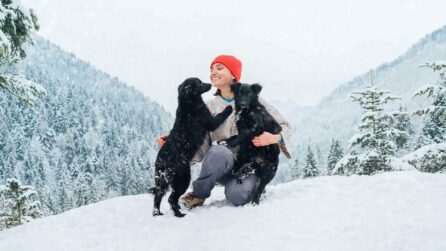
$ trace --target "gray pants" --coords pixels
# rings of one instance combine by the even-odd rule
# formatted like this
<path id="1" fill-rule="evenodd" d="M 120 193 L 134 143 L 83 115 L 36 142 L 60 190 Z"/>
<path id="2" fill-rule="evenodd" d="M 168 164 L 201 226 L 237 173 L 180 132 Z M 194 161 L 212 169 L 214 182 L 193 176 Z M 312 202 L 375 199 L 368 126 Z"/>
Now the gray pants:
<path id="1" fill-rule="evenodd" d="M 199 177 L 192 184 L 194 193 L 200 198 L 204 199 L 209 197 L 214 186 L 218 183 L 225 186 L 225 194 L 227 199 L 236 206 L 242 205 L 249 202 L 254 191 L 258 184 L 259 180 L 258 175 L 252 174 L 245 178 L 242 184 L 238 184 L 235 178 L 230 175 L 231 170 L 234 164 L 234 156 L 232 152 L 223 145 L 213 145 L 207 153 L 203 161 L 201 171 Z"/>

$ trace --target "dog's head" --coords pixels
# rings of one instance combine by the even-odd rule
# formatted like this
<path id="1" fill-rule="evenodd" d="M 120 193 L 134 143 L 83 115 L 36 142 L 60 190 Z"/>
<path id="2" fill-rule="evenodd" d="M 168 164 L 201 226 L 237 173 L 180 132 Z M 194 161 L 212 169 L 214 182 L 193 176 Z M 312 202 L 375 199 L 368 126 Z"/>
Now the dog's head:
<path id="1" fill-rule="evenodd" d="M 235 96 L 235 102 L 236 108 L 238 108 L 245 109 L 249 107 L 251 103 L 258 100 L 258 96 L 261 90 L 262 90 L 262 86 L 258 84 L 253 84 L 251 85 L 247 84 L 235 83 L 231 85 L 231 89 Z"/>
<path id="2" fill-rule="evenodd" d="M 183 83 L 179 85 L 178 90 L 179 99 L 182 100 L 201 98 L 201 94 L 205 93 L 211 89 L 211 84 L 205 83 L 203 83 L 200 79 L 196 78 L 187 78 Z"/>

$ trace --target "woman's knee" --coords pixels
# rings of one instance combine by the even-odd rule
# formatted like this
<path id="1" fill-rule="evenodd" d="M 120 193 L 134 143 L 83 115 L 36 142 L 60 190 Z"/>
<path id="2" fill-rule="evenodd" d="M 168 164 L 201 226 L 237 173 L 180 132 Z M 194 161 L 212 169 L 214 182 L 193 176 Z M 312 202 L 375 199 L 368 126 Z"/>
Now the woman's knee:
<path id="1" fill-rule="evenodd" d="M 258 181 L 258 177 L 254 174 L 252 174 L 245 179 L 242 184 L 238 184 L 235 178 L 231 179 L 225 186 L 225 193 L 226 197 L 232 204 L 236 206 L 240 206 L 245 204 L 249 202 L 255 189 L 257 186 Z"/>
<path id="2" fill-rule="evenodd" d="M 226 176 L 228 172 L 232 169 L 234 162 L 234 158 L 231 151 L 224 146 L 217 145 L 211 147 L 205 157 L 202 164 L 200 175 L 199 179 L 210 177 L 217 182 L 221 179 Z"/>

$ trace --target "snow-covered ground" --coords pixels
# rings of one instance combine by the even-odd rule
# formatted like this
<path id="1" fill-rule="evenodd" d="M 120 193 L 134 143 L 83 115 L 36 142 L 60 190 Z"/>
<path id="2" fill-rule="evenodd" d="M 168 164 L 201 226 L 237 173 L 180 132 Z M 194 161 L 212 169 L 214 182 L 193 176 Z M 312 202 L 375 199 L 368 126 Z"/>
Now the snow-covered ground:
<path id="1" fill-rule="evenodd" d="M 69 211 L 59 215 L 43 218 L 19 227 L 0 232 L 0 250 L 52 250 L 56 251 L 65 250 L 225 250 L 382 250 L 446 250 L 446 174 L 432 174 L 408 171 L 388 173 L 372 176 L 334 177 L 322 177 L 269 186 L 261 204 L 256 206 L 233 207 L 224 200 L 223 189 L 218 186 L 203 207 L 190 210 L 185 218 L 175 218 L 168 209 L 167 198 L 163 200 L 162 209 L 166 216 L 160 217 L 151 217 L 152 197 L 148 195 L 127 196 L 111 199 Z"/>

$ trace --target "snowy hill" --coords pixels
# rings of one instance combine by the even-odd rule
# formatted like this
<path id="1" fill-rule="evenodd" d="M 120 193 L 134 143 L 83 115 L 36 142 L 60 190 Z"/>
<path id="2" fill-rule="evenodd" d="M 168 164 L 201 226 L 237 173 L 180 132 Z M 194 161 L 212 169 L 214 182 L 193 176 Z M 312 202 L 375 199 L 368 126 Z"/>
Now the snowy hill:
<path id="1" fill-rule="evenodd" d="M 24 251 L 29 250 L 221 250 L 372 250 L 439 250 L 446 250 L 446 218 L 443 214 L 446 210 L 446 174 L 430 174 L 413 171 L 386 173 L 373 176 L 325 177 L 303 180 L 268 187 L 264 198 L 259 206 L 232 207 L 225 202 L 222 188 L 217 188 L 203 207 L 188 211 L 188 215 L 182 219 L 175 218 L 169 211 L 166 200 L 162 203 L 162 210 L 167 214 L 162 217 L 151 217 L 152 197 L 146 194 L 114 198 L 68 211 L 59 215 L 42 218 L 18 227 L 0 232 L 0 250 Z"/>
<path id="2" fill-rule="evenodd" d="M 16 66 L 28 79 L 40 84 L 46 89 L 47 95 L 41 97 L 34 107 L 25 106 L 10 95 L 0 92 L 0 184 L 4 184 L 7 178 L 17 178 L 25 184 L 34 186 L 37 190 L 45 215 L 55 214 L 107 198 L 118 196 L 143 193 L 149 186 L 153 172 L 151 167 L 155 160 L 158 149 L 154 139 L 159 135 L 168 131 L 171 127 L 172 117 L 162 106 L 146 97 L 142 93 L 116 78 L 99 70 L 41 37 L 36 37 L 35 46 L 28 48 L 28 57 Z"/>
<path id="3" fill-rule="evenodd" d="M 316 106 L 301 107 L 297 106 L 291 109 L 292 103 L 287 104 L 286 109 L 281 109 L 293 123 L 295 130 L 294 137 L 294 143 L 299 145 L 300 149 L 306 149 L 305 145 L 316 143 L 320 145 L 322 151 L 327 152 L 332 138 L 340 139 L 345 148 L 347 140 L 356 133 L 361 113 L 359 105 L 352 102 L 350 95 L 354 92 L 365 88 L 365 86 L 371 82 L 370 74 L 365 73 L 350 81 L 341 85 L 325 98 Z M 421 107 L 427 101 L 421 98 L 412 99 L 416 90 L 425 85 L 430 84 L 435 84 L 438 79 L 438 74 L 427 68 L 419 66 L 427 62 L 438 61 L 445 61 L 446 57 L 446 26 L 443 27 L 427 35 L 414 45 L 404 54 L 392 61 L 383 64 L 374 69 L 373 68 L 375 85 L 385 90 L 390 90 L 392 95 L 402 96 L 402 100 L 393 103 L 393 107 L 397 109 L 399 105 L 406 106 L 409 112 Z"/>

